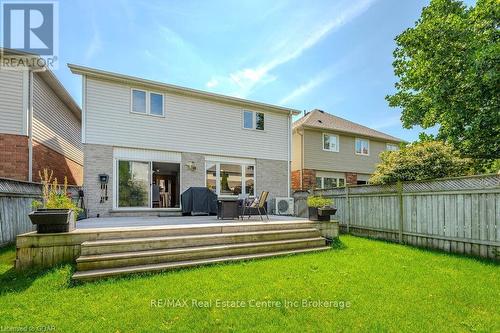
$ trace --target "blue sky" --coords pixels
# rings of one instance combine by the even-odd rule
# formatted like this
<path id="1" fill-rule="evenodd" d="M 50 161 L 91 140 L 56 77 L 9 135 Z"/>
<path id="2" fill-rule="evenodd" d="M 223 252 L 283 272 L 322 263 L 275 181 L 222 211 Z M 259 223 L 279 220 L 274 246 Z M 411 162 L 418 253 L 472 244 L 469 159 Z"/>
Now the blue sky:
<path id="1" fill-rule="evenodd" d="M 305 110 L 317 108 L 410 141 L 417 139 L 420 129 L 405 130 L 401 127 L 399 109 L 389 108 L 384 96 L 393 92 L 395 79 L 392 68 L 394 37 L 408 27 L 413 26 L 427 0 L 341 0 L 319 1 L 229 1 L 92 1 L 59 1 L 60 20 L 59 69 L 54 72 L 80 104 L 81 98 L 81 78 L 70 73 L 65 64 L 73 63 L 169 83 Z"/>

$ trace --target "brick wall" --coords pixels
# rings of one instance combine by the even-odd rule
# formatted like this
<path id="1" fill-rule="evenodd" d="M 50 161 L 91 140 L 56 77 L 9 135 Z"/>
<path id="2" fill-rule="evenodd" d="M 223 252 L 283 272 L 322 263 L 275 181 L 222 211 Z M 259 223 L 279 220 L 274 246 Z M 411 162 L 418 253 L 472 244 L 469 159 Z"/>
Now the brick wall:
<path id="1" fill-rule="evenodd" d="M 296 170 L 291 172 L 291 184 L 292 190 L 296 191 L 301 189 L 301 177 L 300 170 Z"/>
<path id="2" fill-rule="evenodd" d="M 357 183 L 357 174 L 355 173 L 351 173 L 347 172 L 345 173 L 346 183 L 352 185 L 356 185 Z"/>
<path id="3" fill-rule="evenodd" d="M 316 171 L 311 169 L 303 169 L 302 181 L 303 183 L 303 189 L 314 189 L 316 186 Z"/>
<path id="4" fill-rule="evenodd" d="M 26 181 L 28 180 L 29 161 L 28 152 L 28 136 L 5 134 L 0 134 L 0 177 Z"/>
<path id="5" fill-rule="evenodd" d="M 316 171 L 311 169 L 303 169 L 302 172 L 302 185 L 301 182 L 301 174 L 300 170 L 297 170 L 293 171 L 291 176 L 292 178 L 292 189 L 295 190 L 303 190 L 314 189 L 316 186 Z"/>
<path id="6" fill-rule="evenodd" d="M 88 217 L 96 217 L 98 213 L 100 217 L 109 216 L 112 209 L 113 197 L 113 147 L 104 145 L 84 144 L 84 191 L 86 208 L 88 209 Z M 108 200 L 101 203 L 101 189 L 98 174 L 106 174 L 109 176 L 108 185 Z"/>
<path id="7" fill-rule="evenodd" d="M 54 172 L 53 177 L 57 178 L 59 183 L 63 183 L 65 175 L 66 176 L 70 185 L 82 185 L 83 181 L 83 166 L 67 158 L 63 155 L 34 140 L 33 145 L 33 181 L 38 182 L 40 181 L 39 172 L 43 172 L 43 169 L 46 168 Z"/>

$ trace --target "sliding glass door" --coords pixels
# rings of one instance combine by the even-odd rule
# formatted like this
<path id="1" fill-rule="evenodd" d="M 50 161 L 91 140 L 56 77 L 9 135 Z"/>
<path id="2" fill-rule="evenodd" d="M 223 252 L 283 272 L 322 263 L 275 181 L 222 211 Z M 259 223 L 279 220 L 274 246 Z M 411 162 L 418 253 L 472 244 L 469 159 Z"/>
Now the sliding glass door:
<path id="1" fill-rule="evenodd" d="M 118 201 L 117 206 L 120 208 L 126 207 L 149 208 L 150 206 L 150 186 L 151 168 L 149 162 L 129 161 L 124 161 L 120 160 L 118 163 Z"/>

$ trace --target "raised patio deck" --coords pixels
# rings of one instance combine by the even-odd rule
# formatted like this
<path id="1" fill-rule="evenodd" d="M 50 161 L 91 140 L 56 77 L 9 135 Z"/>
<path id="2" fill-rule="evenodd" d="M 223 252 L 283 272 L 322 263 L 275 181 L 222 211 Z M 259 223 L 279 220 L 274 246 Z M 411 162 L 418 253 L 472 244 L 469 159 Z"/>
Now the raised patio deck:
<path id="1" fill-rule="evenodd" d="M 264 218 L 264 222 L 257 216 L 253 216 L 249 219 L 245 218 L 242 220 L 233 219 L 219 220 L 214 216 L 201 216 L 159 217 L 117 217 L 91 218 L 79 221 L 77 221 L 77 229 L 115 228 L 128 227 L 156 226 L 179 225 L 186 225 L 207 224 L 214 223 L 218 224 L 225 223 L 258 223 L 281 222 L 293 222 L 308 221 L 304 218 L 290 216 L 270 215 L 270 221 Z"/>
<path id="2" fill-rule="evenodd" d="M 68 233 L 49 234 L 27 233 L 17 237 L 16 269 L 24 269 L 34 267 L 50 267 L 65 262 L 77 263 L 77 272 L 73 278 L 84 280 L 108 276 L 147 271 L 154 271 L 226 261 L 232 261 L 328 249 L 324 242 L 338 233 L 338 225 L 333 223 L 313 222 L 306 219 L 286 216 L 270 216 L 270 220 L 261 221 L 259 217 L 241 220 L 217 220 L 215 216 L 194 216 L 192 217 L 121 217 L 97 218 L 78 221 L 76 230 Z"/>

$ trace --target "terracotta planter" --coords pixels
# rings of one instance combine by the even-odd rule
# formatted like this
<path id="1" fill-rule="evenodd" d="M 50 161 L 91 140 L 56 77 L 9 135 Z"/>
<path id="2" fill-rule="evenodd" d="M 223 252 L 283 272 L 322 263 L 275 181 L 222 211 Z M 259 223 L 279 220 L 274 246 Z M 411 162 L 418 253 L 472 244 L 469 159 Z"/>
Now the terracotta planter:
<path id="1" fill-rule="evenodd" d="M 330 221 L 330 216 L 335 214 L 337 210 L 336 208 L 328 207 L 308 207 L 309 213 L 309 219 L 312 221 Z"/>
<path id="2" fill-rule="evenodd" d="M 32 224 L 36 225 L 38 233 L 60 233 L 73 231 L 75 228 L 75 224 L 74 211 L 69 209 L 39 209 L 28 214 Z"/>

